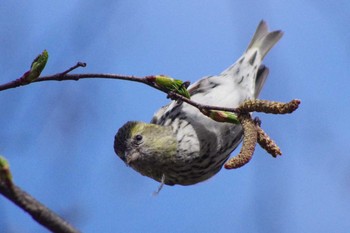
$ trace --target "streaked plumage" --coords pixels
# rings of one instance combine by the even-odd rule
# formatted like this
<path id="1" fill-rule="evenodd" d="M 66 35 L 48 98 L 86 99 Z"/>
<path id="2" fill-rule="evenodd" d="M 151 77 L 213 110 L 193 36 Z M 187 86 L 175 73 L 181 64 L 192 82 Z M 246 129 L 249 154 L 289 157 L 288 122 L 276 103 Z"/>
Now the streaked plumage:
<path id="1" fill-rule="evenodd" d="M 203 115 L 197 108 L 178 101 L 173 101 L 168 105 L 163 107 L 155 114 L 150 124 L 135 122 L 128 122 L 117 133 L 114 146 L 117 154 L 129 165 L 137 171 L 158 181 L 162 181 L 162 176 L 165 184 L 172 185 L 176 184 L 189 185 L 203 181 L 213 176 L 220 170 L 232 151 L 237 147 L 242 138 L 242 131 L 241 126 L 227 123 L 218 123 Z M 256 98 L 261 90 L 268 74 L 268 69 L 260 63 L 268 52 L 284 34 L 280 31 L 268 32 L 266 23 L 261 21 L 246 51 L 235 63 L 218 75 L 203 78 L 193 84 L 189 88 L 192 100 L 203 104 L 227 107 L 236 107 L 246 99 Z"/>

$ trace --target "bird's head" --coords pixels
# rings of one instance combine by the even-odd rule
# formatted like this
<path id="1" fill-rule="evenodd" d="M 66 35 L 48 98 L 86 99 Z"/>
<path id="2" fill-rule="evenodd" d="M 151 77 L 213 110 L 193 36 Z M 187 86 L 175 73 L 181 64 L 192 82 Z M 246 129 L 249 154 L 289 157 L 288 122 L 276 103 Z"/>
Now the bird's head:
<path id="1" fill-rule="evenodd" d="M 152 164 L 159 163 L 166 160 L 172 159 L 176 156 L 177 144 L 176 138 L 171 128 L 153 124 L 149 124 L 141 122 L 129 121 L 120 128 L 115 136 L 114 149 L 116 153 L 124 162 L 140 172 L 145 173 L 139 170 L 151 169 Z"/>

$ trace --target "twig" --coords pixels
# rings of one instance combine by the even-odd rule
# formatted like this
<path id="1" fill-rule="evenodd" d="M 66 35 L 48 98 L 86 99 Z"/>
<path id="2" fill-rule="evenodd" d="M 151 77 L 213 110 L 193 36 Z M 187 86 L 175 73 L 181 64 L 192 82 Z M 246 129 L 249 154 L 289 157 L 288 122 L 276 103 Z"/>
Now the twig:
<path id="1" fill-rule="evenodd" d="M 251 112 L 255 111 L 260 112 L 280 114 L 290 113 L 297 109 L 299 104 L 300 104 L 300 100 L 293 100 L 287 104 L 279 102 L 270 101 L 262 100 L 248 100 L 243 103 L 239 108 L 234 108 L 215 106 L 207 105 L 198 103 L 175 92 L 165 90 L 159 87 L 152 82 L 149 81 L 151 76 L 140 77 L 115 74 L 92 73 L 82 74 L 66 74 L 78 67 L 85 67 L 86 63 L 77 62 L 77 64 L 64 72 L 53 75 L 40 77 L 31 82 L 33 83 L 47 81 L 65 81 L 70 80 L 77 81 L 83 79 L 97 78 L 104 79 L 110 79 L 125 80 L 129 81 L 142 83 L 152 87 L 161 91 L 168 94 L 171 99 L 181 100 L 197 108 L 202 111 L 203 109 L 224 111 L 236 113 Z M 21 86 L 29 83 L 21 83 L 16 80 L 14 81 L 0 85 L 0 91 Z M 188 86 L 188 81 L 183 84 Z"/>
<path id="2" fill-rule="evenodd" d="M 57 74 L 53 76 L 56 76 L 61 77 L 76 69 L 79 67 L 86 67 L 87 64 L 83 62 L 77 62 L 77 64 L 71 67 L 65 71 Z"/>
<path id="3" fill-rule="evenodd" d="M 197 108 L 201 111 L 206 110 L 215 110 L 231 112 L 236 113 L 238 112 L 237 108 L 232 108 L 216 106 L 201 104 L 193 101 L 177 93 L 173 92 L 169 92 L 168 94 L 171 99 L 179 99 Z"/>
<path id="4" fill-rule="evenodd" d="M 85 74 L 72 74 L 60 75 L 60 74 L 45 76 L 40 77 L 34 81 L 33 82 L 33 83 L 37 82 L 50 81 L 66 81 L 70 80 L 77 81 L 83 79 L 89 79 L 93 78 L 100 79 L 111 79 L 124 80 L 143 83 L 148 85 L 152 84 L 146 80 L 147 79 L 141 77 L 124 75 L 114 74 L 94 73 L 87 73 Z"/>

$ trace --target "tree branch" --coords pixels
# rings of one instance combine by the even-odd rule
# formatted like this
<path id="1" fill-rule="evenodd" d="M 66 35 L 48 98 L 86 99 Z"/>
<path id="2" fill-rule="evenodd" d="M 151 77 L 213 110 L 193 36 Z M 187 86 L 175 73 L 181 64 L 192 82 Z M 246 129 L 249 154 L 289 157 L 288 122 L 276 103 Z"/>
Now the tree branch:
<path id="1" fill-rule="evenodd" d="M 33 219 L 48 229 L 53 232 L 62 233 L 78 233 L 79 231 L 77 230 L 67 222 L 52 211 L 39 202 L 27 193 L 22 190 L 13 183 L 11 174 L 6 160 L 2 157 L 0 157 L 0 193 L 15 204 L 31 215 Z"/>

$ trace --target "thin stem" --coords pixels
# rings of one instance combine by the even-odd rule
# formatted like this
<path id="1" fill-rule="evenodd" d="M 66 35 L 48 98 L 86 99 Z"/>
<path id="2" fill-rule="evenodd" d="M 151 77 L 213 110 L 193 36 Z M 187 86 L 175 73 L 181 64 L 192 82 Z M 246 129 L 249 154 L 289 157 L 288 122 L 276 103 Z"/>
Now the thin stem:
<path id="1" fill-rule="evenodd" d="M 217 110 L 222 111 L 233 112 L 235 113 L 240 111 L 236 108 L 232 108 L 216 106 L 201 104 L 193 101 L 177 93 L 173 92 L 169 92 L 169 97 L 173 99 L 179 99 L 199 109 L 200 110 L 206 109 L 209 110 Z"/>
<path id="2" fill-rule="evenodd" d="M 53 76 L 63 76 L 76 69 L 80 67 L 86 67 L 87 64 L 83 62 L 76 62 L 78 63 L 65 71 L 57 74 Z"/>
<path id="3" fill-rule="evenodd" d="M 237 108 L 223 107 L 217 106 L 213 106 L 202 104 L 195 102 L 177 93 L 165 90 L 157 86 L 146 78 L 150 76 L 143 77 L 131 76 L 124 75 L 96 73 L 78 74 L 66 74 L 69 72 L 77 68 L 86 66 L 86 64 L 77 62 L 77 64 L 64 72 L 53 75 L 40 77 L 30 83 L 33 83 L 47 81 L 65 81 L 70 80 L 77 81 L 83 79 L 99 78 L 100 79 L 110 79 L 125 80 L 129 81 L 142 83 L 168 94 L 171 99 L 177 100 L 181 100 L 201 110 L 205 109 L 210 110 L 215 110 L 231 112 L 236 113 L 243 113 L 255 111 L 261 111 L 266 113 L 270 113 L 281 114 L 290 113 L 297 109 L 299 104 L 300 104 L 300 100 L 293 100 L 287 104 L 278 102 L 274 102 L 262 100 L 249 100 L 245 101 L 242 105 Z M 11 82 L 1 85 L 0 86 L 0 91 L 12 88 L 15 88 L 24 85 L 29 84 L 27 83 L 20 82 L 20 78 Z"/>

